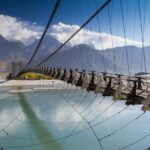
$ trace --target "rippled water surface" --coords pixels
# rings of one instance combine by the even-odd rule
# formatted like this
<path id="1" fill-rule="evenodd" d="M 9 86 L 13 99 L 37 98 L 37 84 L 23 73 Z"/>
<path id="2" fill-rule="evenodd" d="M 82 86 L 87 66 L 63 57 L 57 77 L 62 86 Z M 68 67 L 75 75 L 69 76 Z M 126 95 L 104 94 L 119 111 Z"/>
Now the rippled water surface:
<path id="1" fill-rule="evenodd" d="M 4 150 L 12 149 L 17 150 L 101 150 L 100 142 L 104 150 L 118 150 L 136 141 L 150 132 L 150 113 L 147 112 L 139 118 L 129 124 L 128 123 L 144 112 L 141 111 L 141 106 L 129 106 L 127 109 L 123 101 L 113 101 L 111 97 L 104 97 L 100 94 L 95 95 L 92 92 L 88 93 L 83 90 L 73 89 L 65 90 L 65 84 L 63 90 L 47 90 L 14 92 L 13 93 L 9 92 L 17 88 L 4 88 L 0 87 L 0 147 Z M 146 150 L 150 145 L 150 135 L 147 138 L 125 149 L 129 150 Z M 100 139 L 111 133 L 114 133 L 104 139 Z"/>

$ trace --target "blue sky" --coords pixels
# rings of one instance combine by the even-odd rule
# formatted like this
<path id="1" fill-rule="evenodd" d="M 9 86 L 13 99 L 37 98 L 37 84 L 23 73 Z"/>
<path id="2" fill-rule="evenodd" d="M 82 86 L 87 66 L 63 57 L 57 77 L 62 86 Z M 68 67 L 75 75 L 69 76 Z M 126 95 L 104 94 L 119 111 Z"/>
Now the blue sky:
<path id="1" fill-rule="evenodd" d="M 57 0 L 0 0 L 0 13 L 12 16 L 22 18 L 20 19 L 29 21 L 33 22 L 36 22 L 41 25 L 44 25 L 46 22 L 51 12 L 56 1 Z M 73 21 L 73 19 L 78 19 L 74 21 L 76 22 L 74 23 L 79 23 L 76 21 L 82 20 L 87 14 L 87 16 L 92 13 L 95 9 L 96 2 L 98 6 L 99 5 L 101 4 L 106 0 L 62 0 L 60 7 L 61 10 L 59 11 L 60 13 L 64 12 L 69 14 L 69 21 Z M 124 9 L 126 9 L 127 5 L 129 5 L 132 7 L 129 7 L 128 12 L 129 14 L 133 14 L 134 12 L 133 6 L 135 5 L 137 0 L 122 0 Z M 113 15 L 115 15 L 116 16 L 118 12 L 117 10 L 121 8 L 120 7 L 119 0 L 112 0 L 113 6 Z M 62 13 L 59 19 L 63 19 L 63 21 L 68 22 L 68 18 L 64 19 Z M 141 5 L 145 0 L 140 0 Z M 83 17 L 79 19 L 73 17 L 73 16 L 78 17 Z M 148 0 L 146 0 L 147 2 L 148 4 Z M 67 14 L 64 15 L 68 16 Z M 82 16 L 81 15 L 82 12 Z"/>
<path id="2" fill-rule="evenodd" d="M 39 23 L 37 24 L 41 25 L 45 25 L 50 14 L 56 2 L 56 0 L 0 0 L 0 14 L 10 15 L 11 16 L 19 18 L 23 20 Z M 81 12 L 82 14 L 84 11 L 83 18 L 87 15 L 91 12 L 95 10 L 95 6 L 94 1 L 96 0 L 62 0 L 62 2 L 60 6 L 60 9 L 57 16 L 58 17 L 57 21 L 64 21 L 65 23 L 69 23 L 73 21 L 73 19 L 75 24 L 76 23 L 78 23 L 83 19 L 81 18 L 75 18 L 76 20 L 75 19 L 74 21 L 74 16 L 77 17 L 81 16 Z M 62 11 L 63 13 L 66 12 L 67 9 L 67 14 L 65 14 L 67 16 L 67 18 L 64 18 L 64 14 L 62 15 Z M 98 2 L 99 0 L 96 2 L 101 3 L 105 0 L 101 0 L 101 2 Z M 87 9 L 87 5 L 89 5 L 89 9 Z M 68 15 L 69 13 L 69 19 L 68 16 Z"/>
<path id="3" fill-rule="evenodd" d="M 44 0 L 44 3 L 43 0 L 0 0 L 0 14 L 8 15 L 11 16 L 19 18 L 22 20 L 24 20 L 39 23 L 37 24 L 44 25 L 47 21 L 48 17 L 51 12 L 52 8 L 53 8 L 55 0 Z"/>
<path id="4" fill-rule="evenodd" d="M 24 21 L 28 21 L 32 23 L 36 22 L 39 26 L 43 26 L 45 25 L 52 10 L 56 2 L 56 0 L 0 0 L 0 14 L 6 15 L 18 18 Z M 53 24 L 57 24 L 58 22 L 62 22 L 66 24 L 74 24 L 81 25 L 84 21 L 86 19 L 95 11 L 97 7 L 101 5 L 105 0 L 62 0 L 62 2 L 53 22 Z M 124 17 L 125 21 L 126 33 L 127 37 L 141 42 L 140 24 L 138 8 L 137 1 L 139 0 L 122 0 Z M 112 2 L 110 5 L 110 10 L 112 22 L 112 29 L 113 35 L 120 36 L 124 37 L 120 5 L 120 0 L 112 0 Z M 149 28 L 150 20 L 148 15 L 150 12 L 150 1 L 148 0 L 140 0 L 140 6 L 142 18 L 142 22 L 143 24 L 144 12 L 144 5 L 146 2 L 146 7 L 145 14 L 146 12 L 145 31 L 145 41 L 148 42 L 149 40 L 149 36 L 150 32 Z M 101 21 L 100 25 L 101 27 L 101 32 L 105 32 L 110 34 L 110 28 L 108 16 L 108 9 L 106 8 L 103 12 L 98 15 Z M 87 27 L 87 29 L 98 32 L 98 29 L 99 25 L 96 17 Z"/>

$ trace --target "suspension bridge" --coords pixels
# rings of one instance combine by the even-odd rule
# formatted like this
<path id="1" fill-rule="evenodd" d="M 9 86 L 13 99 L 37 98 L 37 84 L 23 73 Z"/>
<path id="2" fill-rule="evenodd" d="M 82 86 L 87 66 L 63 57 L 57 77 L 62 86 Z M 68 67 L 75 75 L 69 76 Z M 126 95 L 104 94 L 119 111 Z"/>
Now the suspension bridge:
<path id="1" fill-rule="evenodd" d="M 98 73 L 93 70 L 89 71 L 70 68 L 70 69 L 58 67 L 54 67 L 50 66 L 48 67 L 44 67 L 42 65 L 52 58 L 55 55 L 72 39 L 98 15 L 104 9 L 108 9 L 108 15 L 110 27 L 110 32 L 112 36 L 112 28 L 111 24 L 112 20 L 111 17 L 110 6 L 111 0 L 108 0 L 102 4 L 100 6 L 81 26 L 81 27 L 74 32 L 71 36 L 69 36 L 67 40 L 40 62 L 38 64 L 34 65 L 36 67 L 30 68 L 30 64 L 31 64 L 35 56 L 38 51 L 41 44 L 49 28 L 57 10 L 61 4 L 61 0 L 58 0 L 50 17 L 44 31 L 34 52 L 30 59 L 27 63 L 23 69 L 18 75 L 18 76 L 26 72 L 37 72 L 45 74 L 50 76 L 56 79 L 62 80 L 68 83 L 87 89 L 87 91 L 102 92 L 104 96 L 114 96 L 114 99 L 127 100 L 126 103 L 128 105 L 143 104 L 142 110 L 149 110 L 150 106 L 150 102 L 149 97 L 150 93 L 149 90 L 149 79 L 146 75 L 147 71 L 146 64 L 146 58 L 144 48 L 144 37 L 143 32 L 144 34 L 144 29 L 142 19 L 142 14 L 139 0 L 137 1 L 138 5 L 140 21 L 140 25 L 142 41 L 142 50 L 144 62 L 144 70 L 145 76 L 141 77 L 142 76 L 131 76 L 130 71 L 129 61 L 128 54 L 127 45 L 125 47 L 127 62 L 128 75 L 118 74 L 116 72 L 116 68 L 115 55 L 113 52 L 114 66 L 114 74 L 107 73 L 106 70 L 105 61 L 104 64 L 105 68 L 105 72 Z M 121 14 L 123 25 L 123 32 L 125 39 L 125 44 L 127 44 L 125 23 L 123 10 L 122 1 L 120 1 Z M 112 40 L 112 46 L 113 44 L 113 38 Z"/>
<path id="2" fill-rule="evenodd" d="M 112 64 L 113 71 L 108 71 L 107 64 L 105 61 L 105 56 L 104 49 L 101 53 L 102 64 L 98 64 L 101 66 L 103 65 L 103 69 L 99 68 L 99 71 L 94 68 L 95 67 L 86 69 L 83 67 L 77 68 L 76 65 L 79 61 L 71 68 L 60 64 L 46 63 L 52 61 L 50 60 L 55 60 L 56 56 L 63 51 L 64 47 L 77 36 L 85 28 L 90 25 L 92 32 L 92 21 L 97 23 L 99 34 L 101 31 L 101 21 L 102 19 L 98 17 L 104 10 L 105 14 L 107 12 L 109 31 L 111 36 L 113 36 L 113 23 L 112 14 L 113 0 L 106 0 L 99 4 L 95 1 L 96 10 L 84 20 L 80 27 L 76 30 L 70 35 L 59 45 L 51 52 L 48 51 L 47 55 L 43 57 L 37 57 L 38 53 L 46 35 L 51 27 L 53 20 L 57 17 L 57 13 L 61 7 L 63 0 L 57 0 L 52 12 L 49 18 L 48 22 L 36 47 L 31 57 L 26 63 L 22 69 L 15 77 L 19 77 L 23 74 L 30 72 L 38 73 L 46 75 L 50 77 L 55 80 L 58 80 L 62 82 L 71 89 L 74 88 L 81 91 L 87 91 L 87 93 L 93 93 L 94 97 L 88 107 L 81 111 L 78 110 L 78 104 L 71 104 L 69 100 L 64 98 L 66 102 L 82 119 L 87 125 L 87 128 L 77 132 L 74 131 L 80 126 L 80 122 L 75 126 L 69 134 L 61 138 L 58 138 L 57 141 L 63 142 L 73 136 L 89 130 L 91 131 L 99 144 L 99 149 L 104 150 L 103 141 L 108 138 L 125 128 L 140 118 L 142 118 L 146 113 L 149 113 L 150 107 L 150 78 L 148 75 L 147 62 L 146 58 L 145 45 L 144 37 L 145 37 L 146 8 L 146 4 L 147 0 L 144 0 L 144 4 L 142 5 L 140 0 L 136 0 L 135 13 L 138 18 L 139 22 L 139 31 L 141 39 L 141 71 L 144 75 L 138 75 L 131 74 L 132 70 L 129 57 L 128 43 L 127 32 L 127 19 L 128 15 L 127 11 L 129 6 L 126 8 L 126 12 L 124 12 L 123 5 L 124 5 L 123 0 L 118 0 L 118 5 L 120 12 L 121 24 L 122 30 L 122 34 L 124 37 L 124 54 L 122 54 L 126 59 L 126 67 L 127 73 L 123 74 L 117 71 L 118 66 L 117 61 L 117 55 L 114 50 L 115 46 L 114 40 L 115 39 L 111 38 L 112 51 Z M 131 120 L 127 122 L 118 128 L 105 135 L 102 137 L 98 137 L 95 128 L 119 115 L 123 112 L 127 110 L 130 105 L 141 106 L 141 113 Z M 92 109 L 85 115 L 83 115 L 89 108 L 94 102 L 95 98 L 101 93 L 103 97 L 98 105 L 100 105 L 105 99 L 105 97 L 110 97 L 114 100 L 109 106 L 105 108 L 103 112 L 102 112 L 90 120 L 87 119 L 88 115 L 95 111 L 97 105 Z M 125 106 L 123 109 L 113 114 L 107 118 L 98 122 L 92 123 L 96 120 L 111 108 L 117 101 L 123 101 Z M 146 133 L 144 136 L 140 137 L 124 146 L 119 148 L 118 150 L 127 149 L 139 143 L 149 137 L 150 133 Z M 103 43 L 102 38 L 103 37 L 99 36 L 99 42 L 102 49 L 104 48 Z M 51 149 L 59 149 L 60 145 L 58 146 L 56 143 L 56 147 Z M 17 147 L 7 147 L 10 148 L 21 148 L 24 146 L 19 146 Z M 56 141 L 47 141 L 47 143 L 51 143 Z M 85 95 L 84 99 L 86 102 L 87 95 Z M 3 130 L 4 132 L 9 135 L 4 128 Z M 42 126 L 42 131 L 46 132 Z M 43 140 L 42 142 L 37 144 L 44 144 Z M 31 111 L 34 117 L 36 115 Z M 88 56 L 87 54 L 87 62 L 88 60 Z M 149 150 L 148 146 L 146 149 Z M 133 30 L 133 35 L 135 32 Z M 72 59 L 74 58 L 72 55 Z"/>

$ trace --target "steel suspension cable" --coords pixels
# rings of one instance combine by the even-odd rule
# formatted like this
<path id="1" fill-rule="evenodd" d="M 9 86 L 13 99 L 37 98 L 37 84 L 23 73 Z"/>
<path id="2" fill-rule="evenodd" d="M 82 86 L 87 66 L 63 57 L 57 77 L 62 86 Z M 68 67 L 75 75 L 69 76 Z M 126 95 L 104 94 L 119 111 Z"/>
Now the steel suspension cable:
<path id="1" fill-rule="evenodd" d="M 142 51 L 144 62 L 144 68 L 145 76 L 147 76 L 146 73 L 147 73 L 146 60 L 145 50 L 144 39 L 145 24 L 145 14 L 146 6 L 146 2 L 145 0 L 144 7 L 144 17 L 143 26 L 142 23 L 141 9 L 140 6 L 140 1 L 138 0 L 138 7 L 140 22 L 140 29 L 141 33 L 142 47 Z M 146 86 L 147 90 L 146 88 L 147 92 L 148 92 L 148 82 L 146 77 Z"/>
<path id="2" fill-rule="evenodd" d="M 120 0 L 121 13 L 123 25 L 123 32 L 125 40 L 125 47 L 127 60 L 127 64 L 128 74 L 130 77 L 130 73 L 129 60 L 128 51 L 127 46 L 127 42 L 126 33 L 125 22 L 124 18 L 125 19 L 124 17 L 123 8 L 122 0 Z"/>
<path id="3" fill-rule="evenodd" d="M 112 43 L 113 55 L 114 71 L 116 75 L 116 58 L 114 48 L 114 43 L 113 39 L 112 35 L 113 37 L 112 24 L 112 19 L 110 13 L 110 7 L 108 5 L 108 15 L 110 27 L 111 39 Z"/>
<path id="4" fill-rule="evenodd" d="M 57 8 L 58 9 L 61 2 L 61 0 L 57 0 L 57 1 L 53 10 L 52 14 L 51 14 L 47 24 L 41 37 L 36 48 L 35 49 L 33 54 L 28 62 L 23 69 L 23 70 L 27 68 L 29 66 L 36 54 L 39 49 L 40 46 L 46 34 L 48 29 L 49 29 L 49 27 L 51 24 L 56 12 L 57 12 Z"/>
<path id="5" fill-rule="evenodd" d="M 145 21 L 145 15 L 146 5 L 146 1 L 144 0 L 144 17 L 143 26 L 142 23 L 142 17 L 140 5 L 140 1 L 138 0 L 138 7 L 140 22 L 140 30 L 141 34 L 142 46 L 142 52 L 144 59 L 144 68 L 145 74 L 147 72 L 146 63 L 145 50 L 145 49 L 144 46 L 145 48 L 144 41 L 144 35 Z M 142 65 L 142 62 L 141 63 Z M 142 66 L 141 67 L 142 69 Z"/>
<path id="6" fill-rule="evenodd" d="M 130 147 L 142 141 L 150 136 L 150 133 L 147 134 L 139 139 L 133 142 L 126 146 L 119 149 L 120 150 L 122 150 Z M 148 150 L 148 149 L 147 148 L 147 150 Z"/>
<path id="7" fill-rule="evenodd" d="M 101 114 L 100 112 L 100 114 L 96 116 L 92 119 L 91 118 L 90 122 L 96 121 L 95 120 L 100 117 L 108 110 L 118 101 L 113 101 L 109 106 L 104 109 L 104 112 L 103 110 Z"/>
<path id="8" fill-rule="evenodd" d="M 132 39 L 135 40 L 135 28 L 137 15 L 136 13 L 137 11 L 137 6 L 136 8 L 137 4 L 137 0 L 136 0 L 135 9 L 134 7 L 135 12 L 134 10 L 134 16 L 133 14 L 134 18 L 133 31 Z M 131 63 L 130 67 L 132 70 L 133 64 L 133 59 L 131 59 Z M 133 58 L 133 50 L 131 50 L 131 54 Z M 134 49 L 133 46 L 132 49 Z"/>
<path id="9" fill-rule="evenodd" d="M 100 41 L 102 53 L 103 60 L 104 70 L 105 74 L 107 71 L 107 69 L 105 59 L 105 57 L 104 54 L 105 56 L 104 51 L 103 44 L 101 32 L 101 28 L 100 21 L 101 23 L 100 18 L 101 17 L 97 16 L 98 28 L 99 36 L 98 37 Z M 97 0 L 95 0 L 95 4 L 97 8 Z"/>
<path id="10" fill-rule="evenodd" d="M 100 6 L 98 10 L 96 10 L 96 11 L 89 19 L 85 21 L 79 29 L 75 32 L 61 45 L 52 53 L 49 55 L 42 61 L 35 66 L 37 67 L 41 65 L 51 58 L 53 56 L 58 52 L 62 49 L 60 48 L 63 48 L 72 38 L 78 34 L 78 32 L 79 32 L 90 22 L 96 17 L 98 13 L 102 11 L 112 0 L 108 0 Z"/>
<path id="11" fill-rule="evenodd" d="M 103 140 L 113 135 L 118 132 L 124 128 L 128 126 L 135 121 L 144 115 L 145 113 L 144 112 L 142 113 L 135 118 L 128 122 L 126 124 L 115 130 L 101 138 L 99 139 L 102 140 Z"/>
<path id="12" fill-rule="evenodd" d="M 100 148 L 103 150 L 103 148 L 101 142 L 100 140 L 99 142 L 99 139 L 96 133 L 90 123 L 91 122 L 87 122 L 89 121 L 79 112 L 77 112 L 79 111 L 75 108 L 68 102 L 68 103 L 77 114 L 86 122 L 93 133 L 95 137 L 100 145 Z"/>

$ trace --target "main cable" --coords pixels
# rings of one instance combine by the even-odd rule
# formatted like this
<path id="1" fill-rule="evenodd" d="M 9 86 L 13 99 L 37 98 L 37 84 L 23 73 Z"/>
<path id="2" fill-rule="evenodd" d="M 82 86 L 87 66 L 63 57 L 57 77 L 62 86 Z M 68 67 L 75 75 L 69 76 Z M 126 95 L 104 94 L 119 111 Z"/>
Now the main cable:
<path id="1" fill-rule="evenodd" d="M 30 64 L 35 56 L 37 52 L 38 51 L 41 44 L 46 34 L 48 29 L 49 29 L 49 27 L 51 24 L 56 12 L 57 12 L 57 10 L 60 4 L 61 0 L 57 0 L 57 1 L 53 10 L 52 14 L 51 14 L 47 24 L 41 37 L 38 43 L 37 47 L 36 47 L 34 52 L 27 64 L 26 64 L 22 70 L 26 69 Z"/>

